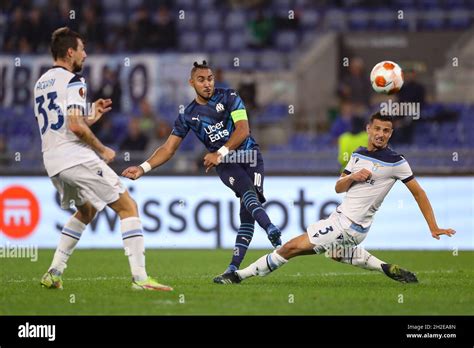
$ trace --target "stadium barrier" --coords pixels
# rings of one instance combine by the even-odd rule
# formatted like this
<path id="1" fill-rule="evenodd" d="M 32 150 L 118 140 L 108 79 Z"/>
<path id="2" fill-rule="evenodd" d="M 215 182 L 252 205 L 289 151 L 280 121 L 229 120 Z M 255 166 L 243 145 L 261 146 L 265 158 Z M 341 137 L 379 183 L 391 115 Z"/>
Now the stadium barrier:
<path id="1" fill-rule="evenodd" d="M 239 220 L 239 202 L 233 193 L 214 177 L 146 177 L 135 182 L 126 181 L 126 185 L 137 202 L 143 223 L 146 245 L 150 248 L 233 248 Z M 447 250 L 474 249 L 473 233 L 474 229 L 473 213 L 474 179 L 470 177 L 419 177 L 419 181 L 427 193 L 435 211 L 439 226 L 443 228 L 454 228 L 458 233 L 452 238 L 443 237 L 438 241 L 432 238 L 425 221 L 413 197 L 403 183 L 397 182 L 383 203 L 363 244 L 370 249 L 443 249 Z M 72 212 L 60 209 L 58 196 L 49 179 L 44 177 L 3 177 L 0 186 L 0 245 L 32 245 L 42 248 L 56 248 L 61 228 Z M 267 211 L 274 222 L 282 228 L 284 242 L 300 234 L 307 225 L 329 215 L 342 200 L 343 195 L 334 193 L 335 178 L 321 177 L 266 177 L 265 190 Z M 79 244 L 80 248 L 122 248 L 119 219 L 108 207 L 98 215 L 85 232 Z M 251 248 L 271 248 L 265 233 L 261 228 L 256 228 Z"/>

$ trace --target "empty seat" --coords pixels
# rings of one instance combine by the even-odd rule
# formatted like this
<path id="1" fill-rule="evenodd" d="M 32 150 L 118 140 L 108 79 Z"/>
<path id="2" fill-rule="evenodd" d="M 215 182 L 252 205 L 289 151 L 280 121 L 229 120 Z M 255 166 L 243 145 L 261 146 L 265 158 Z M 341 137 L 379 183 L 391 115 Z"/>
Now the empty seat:
<path id="1" fill-rule="evenodd" d="M 300 26 L 305 29 L 311 29 L 316 27 L 319 23 L 320 17 L 320 13 L 316 10 L 312 9 L 309 9 L 302 11 L 300 19 Z"/>
<path id="2" fill-rule="evenodd" d="M 227 48 L 231 51 L 240 51 L 246 48 L 248 40 L 247 39 L 247 35 L 245 31 L 230 31 L 230 35 L 228 35 L 228 43 Z"/>
<path id="3" fill-rule="evenodd" d="M 200 18 L 200 27 L 207 30 L 214 30 L 221 29 L 222 15 L 219 11 L 213 11 L 206 11 Z"/>
<path id="4" fill-rule="evenodd" d="M 348 14 L 348 21 L 350 29 L 355 30 L 365 30 L 369 28 L 370 18 L 370 13 L 368 10 L 362 9 L 354 9 L 356 10 L 351 10 Z"/>
<path id="5" fill-rule="evenodd" d="M 391 9 L 386 8 L 384 9 L 378 9 L 372 13 L 372 27 L 377 30 L 393 30 L 396 26 L 396 22 L 398 19 L 398 12 Z"/>
<path id="6" fill-rule="evenodd" d="M 197 32 L 191 31 L 189 32 L 184 32 L 180 34 L 179 39 L 179 46 L 181 50 L 186 51 L 195 51 L 199 49 L 201 45 L 200 40 L 200 36 Z"/>
<path id="7" fill-rule="evenodd" d="M 422 17 L 420 20 L 421 27 L 422 29 L 431 30 L 435 30 L 443 28 L 444 24 L 445 15 L 443 11 L 441 10 L 430 10 L 424 12 Z"/>
<path id="8" fill-rule="evenodd" d="M 230 11 L 225 18 L 224 23 L 225 28 L 229 30 L 242 29 L 246 27 L 247 23 L 247 19 L 244 11 Z"/>
<path id="9" fill-rule="evenodd" d="M 204 40 L 204 47 L 206 51 L 213 52 L 218 51 L 225 50 L 226 43 L 225 42 L 226 38 L 223 32 L 219 31 L 215 31 L 206 34 Z"/>
<path id="10" fill-rule="evenodd" d="M 297 46 L 298 42 L 298 35 L 296 32 L 292 31 L 282 31 L 277 34 L 276 39 L 276 47 L 281 50 L 291 50 L 295 48 Z"/>

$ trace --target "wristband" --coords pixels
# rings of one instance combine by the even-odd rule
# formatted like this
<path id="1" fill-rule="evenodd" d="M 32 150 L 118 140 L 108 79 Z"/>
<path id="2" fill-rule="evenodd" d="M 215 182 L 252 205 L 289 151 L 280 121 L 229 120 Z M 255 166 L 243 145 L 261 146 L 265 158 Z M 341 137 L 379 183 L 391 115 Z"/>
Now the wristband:
<path id="1" fill-rule="evenodd" d="M 223 159 L 229 152 L 229 148 L 225 147 L 227 146 L 223 146 L 217 151 L 222 157 Z"/>
<path id="2" fill-rule="evenodd" d="M 139 165 L 139 168 L 140 166 L 143 170 L 145 174 L 146 173 L 149 172 L 152 168 L 150 164 L 146 161 Z"/>

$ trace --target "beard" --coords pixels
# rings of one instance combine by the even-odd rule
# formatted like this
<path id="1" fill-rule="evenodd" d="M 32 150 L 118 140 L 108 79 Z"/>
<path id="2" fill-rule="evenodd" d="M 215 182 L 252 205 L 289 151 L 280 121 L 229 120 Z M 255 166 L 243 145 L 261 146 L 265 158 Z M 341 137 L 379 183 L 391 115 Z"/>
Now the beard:
<path id="1" fill-rule="evenodd" d="M 213 93 L 211 93 L 209 97 L 204 95 L 200 93 L 196 90 L 196 92 L 202 99 L 206 100 L 210 100 L 211 96 L 212 98 Z"/>
<path id="2" fill-rule="evenodd" d="M 75 73 L 77 73 L 81 71 L 83 66 L 82 63 L 73 62 L 72 68 L 72 72 Z"/>

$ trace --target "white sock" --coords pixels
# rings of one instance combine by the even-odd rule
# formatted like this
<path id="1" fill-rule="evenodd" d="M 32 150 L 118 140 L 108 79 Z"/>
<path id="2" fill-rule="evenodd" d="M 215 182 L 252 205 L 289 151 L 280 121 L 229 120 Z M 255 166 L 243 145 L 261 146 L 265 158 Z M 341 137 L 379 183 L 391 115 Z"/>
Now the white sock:
<path id="1" fill-rule="evenodd" d="M 357 247 L 350 248 L 348 253 L 346 253 L 347 255 L 339 260 L 341 262 L 351 264 L 355 266 L 370 270 L 375 270 L 383 272 L 381 265 L 385 263 L 374 256 L 368 252 L 363 248 L 359 246 L 355 246 Z"/>
<path id="2" fill-rule="evenodd" d="M 145 267 L 145 254 L 144 241 L 141 220 L 137 217 L 132 217 L 121 220 L 121 230 L 125 254 L 128 257 L 132 275 L 135 281 L 142 281 L 147 279 L 147 275 Z"/>
<path id="3" fill-rule="evenodd" d="M 73 216 L 69 220 L 64 226 L 62 230 L 60 240 L 53 259 L 50 269 L 55 269 L 62 274 L 67 266 L 67 262 L 79 240 L 80 240 L 82 234 L 86 227 L 82 222 Z"/>
<path id="4" fill-rule="evenodd" d="M 287 260 L 277 253 L 276 250 L 271 253 L 263 256 L 253 263 L 247 267 L 241 270 L 236 271 L 239 276 L 242 280 L 257 275 L 264 276 L 277 269 L 289 261 Z"/>

